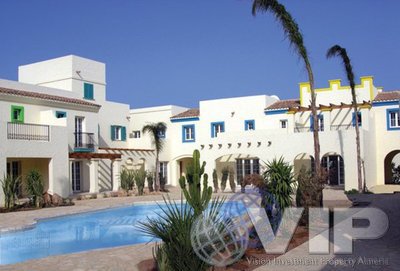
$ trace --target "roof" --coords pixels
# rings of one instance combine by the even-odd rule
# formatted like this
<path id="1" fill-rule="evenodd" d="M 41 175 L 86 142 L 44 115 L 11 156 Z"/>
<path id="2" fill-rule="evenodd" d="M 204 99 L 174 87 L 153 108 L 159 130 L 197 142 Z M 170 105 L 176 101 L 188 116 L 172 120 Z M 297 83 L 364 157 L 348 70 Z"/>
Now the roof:
<path id="1" fill-rule="evenodd" d="M 386 92 L 382 92 L 378 93 L 373 101 L 374 102 L 392 101 L 395 101 L 400 99 L 400 91 L 384 91 Z"/>
<path id="2" fill-rule="evenodd" d="M 200 110 L 197 108 L 193 108 L 188 110 L 171 117 L 171 119 L 175 119 L 188 118 L 199 117 L 200 115 Z"/>
<path id="3" fill-rule="evenodd" d="M 121 158 L 121 154 L 107 153 L 87 153 L 75 152 L 73 153 L 69 153 L 69 158 L 82 159 L 119 159 Z"/>
<path id="4" fill-rule="evenodd" d="M 54 101 L 64 103 L 74 104 L 88 106 L 97 107 L 101 107 L 100 105 L 83 100 L 74 98 L 70 98 L 66 97 L 47 94 L 43 93 L 27 91 L 23 90 L 12 89 L 8 88 L 0 87 L 0 94 L 15 96 L 27 97 L 36 99 Z"/>
<path id="5" fill-rule="evenodd" d="M 274 103 L 266 108 L 265 110 L 273 110 L 284 109 L 288 109 L 294 107 L 299 107 L 300 105 L 300 100 L 298 99 L 289 99 L 287 100 L 281 100 Z"/>

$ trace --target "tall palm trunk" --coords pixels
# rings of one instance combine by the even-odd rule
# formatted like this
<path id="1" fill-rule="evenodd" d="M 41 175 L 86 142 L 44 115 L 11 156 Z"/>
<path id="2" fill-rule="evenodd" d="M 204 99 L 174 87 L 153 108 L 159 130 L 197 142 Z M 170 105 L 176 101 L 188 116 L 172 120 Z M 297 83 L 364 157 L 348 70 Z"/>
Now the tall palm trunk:
<path id="1" fill-rule="evenodd" d="M 347 54 L 346 49 L 338 45 L 334 45 L 328 50 L 327 54 L 327 58 L 335 56 L 340 56 L 343 62 L 348 80 L 351 88 L 352 102 L 355 123 L 354 123 L 356 135 L 356 140 L 357 162 L 358 189 L 361 193 L 365 187 L 363 189 L 362 170 L 362 163 L 360 146 L 360 142 L 359 121 L 358 114 L 357 101 L 355 89 L 354 75 L 350 59 Z"/>
<path id="2" fill-rule="evenodd" d="M 159 171 L 160 173 L 159 164 L 159 153 L 160 152 L 156 151 L 155 169 L 155 190 L 157 193 L 160 189 L 160 175 Z"/>

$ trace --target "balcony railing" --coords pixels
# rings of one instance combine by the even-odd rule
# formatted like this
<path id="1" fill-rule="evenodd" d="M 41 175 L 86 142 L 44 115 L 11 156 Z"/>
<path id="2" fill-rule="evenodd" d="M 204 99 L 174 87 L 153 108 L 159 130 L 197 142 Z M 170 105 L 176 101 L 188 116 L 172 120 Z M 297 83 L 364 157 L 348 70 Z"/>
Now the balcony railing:
<path id="1" fill-rule="evenodd" d="M 311 132 L 311 127 L 301 126 L 297 126 L 294 128 L 294 132 L 297 133 L 307 132 Z"/>
<path id="2" fill-rule="evenodd" d="M 7 139 L 21 140 L 44 141 L 50 141 L 50 126 L 48 125 L 33 124 L 25 123 L 16 123 L 8 122 L 7 125 Z"/>
<path id="3" fill-rule="evenodd" d="M 355 128 L 352 124 L 343 124 L 339 125 L 331 125 L 330 130 L 332 131 L 347 130 L 351 130 Z"/>
<path id="4" fill-rule="evenodd" d="M 94 133 L 90 133 L 81 132 L 77 133 L 74 133 L 75 141 L 74 147 L 76 152 L 77 151 L 90 152 L 94 151 L 95 146 Z"/>

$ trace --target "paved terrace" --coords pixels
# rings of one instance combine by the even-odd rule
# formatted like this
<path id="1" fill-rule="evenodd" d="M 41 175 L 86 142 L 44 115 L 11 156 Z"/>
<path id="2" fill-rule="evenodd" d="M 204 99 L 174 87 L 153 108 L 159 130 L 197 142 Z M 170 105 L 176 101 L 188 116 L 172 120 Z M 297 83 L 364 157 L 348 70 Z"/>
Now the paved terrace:
<path id="1" fill-rule="evenodd" d="M 49 271 L 47 270 L 68 271 L 111 270 L 116 271 L 137 270 L 137 264 L 144 260 L 152 258 L 152 253 L 153 243 L 143 244 L 105 249 L 101 249 L 71 254 L 67 254 L 38 259 L 16 264 L 0 266 L 0 270 Z M 20 229 L 26 227 L 34 225 L 37 219 L 40 219 L 73 214 L 115 207 L 130 205 L 140 202 L 147 202 L 152 203 L 156 201 L 162 201 L 162 195 L 148 195 L 144 196 L 138 196 L 111 198 L 105 198 L 75 201 L 75 206 L 70 206 L 44 209 L 0 214 L 0 230 Z M 326 190 L 324 194 L 324 201 L 326 205 L 333 206 L 337 205 L 344 206 L 349 206 L 349 202 L 343 193 L 343 190 Z M 171 188 L 168 194 L 172 200 L 181 200 L 180 188 Z M 214 196 L 225 196 L 228 198 L 234 194 L 228 193 L 219 193 Z"/>

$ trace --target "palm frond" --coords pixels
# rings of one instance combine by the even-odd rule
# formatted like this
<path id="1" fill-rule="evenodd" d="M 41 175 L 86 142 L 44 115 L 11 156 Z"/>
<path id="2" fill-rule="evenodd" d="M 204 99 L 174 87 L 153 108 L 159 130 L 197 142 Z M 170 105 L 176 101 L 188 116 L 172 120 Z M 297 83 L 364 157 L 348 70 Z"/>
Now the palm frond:
<path id="1" fill-rule="evenodd" d="M 329 58 L 336 57 L 340 57 L 343 63 L 346 72 L 347 78 L 352 89 L 352 91 L 355 87 L 354 75 L 353 70 L 350 59 L 348 56 L 346 49 L 338 45 L 333 45 L 327 52 L 326 57 Z"/>

